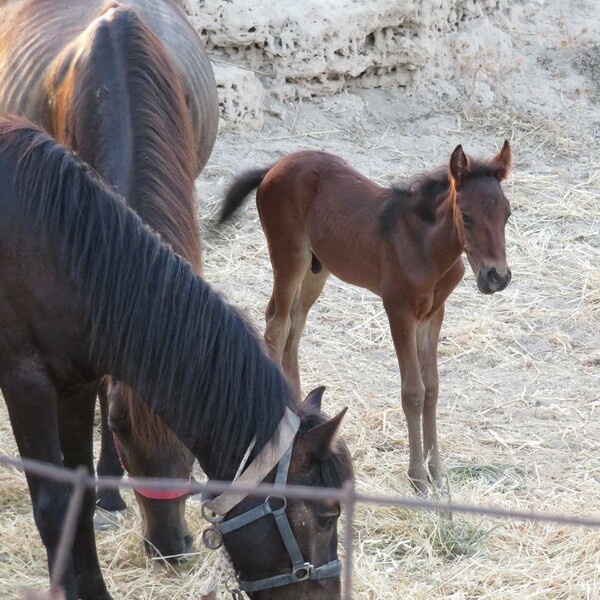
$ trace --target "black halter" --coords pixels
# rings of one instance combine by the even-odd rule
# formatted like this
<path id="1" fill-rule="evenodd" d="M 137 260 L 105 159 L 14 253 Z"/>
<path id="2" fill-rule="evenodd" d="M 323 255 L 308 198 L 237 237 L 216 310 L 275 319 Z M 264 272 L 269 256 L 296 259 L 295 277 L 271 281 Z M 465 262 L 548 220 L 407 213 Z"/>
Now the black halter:
<path id="1" fill-rule="evenodd" d="M 264 517 L 272 515 L 279 531 L 292 565 L 292 570 L 287 573 L 252 581 L 238 579 L 238 589 L 230 589 L 233 598 L 241 598 L 241 591 L 250 593 L 297 583 L 308 580 L 313 581 L 338 576 L 342 569 L 341 561 L 336 559 L 317 567 L 304 559 L 292 529 L 286 513 L 287 501 L 284 495 L 270 494 L 263 503 L 252 509 L 227 521 L 223 521 L 225 515 L 209 515 L 204 508 L 210 506 L 203 503 L 203 515 L 212 525 L 203 532 L 203 540 L 206 546 L 215 550 L 223 544 L 223 535 L 239 529 Z M 287 480 L 293 444 L 293 439 L 278 463 L 274 487 L 283 487 Z"/>

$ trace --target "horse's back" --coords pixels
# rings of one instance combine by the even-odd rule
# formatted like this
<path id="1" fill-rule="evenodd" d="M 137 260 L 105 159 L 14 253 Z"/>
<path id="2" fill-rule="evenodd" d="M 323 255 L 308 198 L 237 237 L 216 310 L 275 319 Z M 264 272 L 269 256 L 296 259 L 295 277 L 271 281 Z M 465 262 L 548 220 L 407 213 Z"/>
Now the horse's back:
<path id="1" fill-rule="evenodd" d="M 58 56 L 83 33 L 107 9 L 122 3 L 102 0 L 10 0 L 0 5 L 0 112 L 22 114 L 51 131 L 50 115 L 53 100 L 47 88 L 47 79 Z M 190 110 L 198 160 L 198 170 L 202 169 L 210 154 L 216 138 L 218 123 L 218 101 L 214 76 L 207 54 L 197 34 L 188 21 L 179 4 L 169 0 L 129 0 L 121 5 L 136 10 L 144 22 L 162 41 L 181 78 Z"/>

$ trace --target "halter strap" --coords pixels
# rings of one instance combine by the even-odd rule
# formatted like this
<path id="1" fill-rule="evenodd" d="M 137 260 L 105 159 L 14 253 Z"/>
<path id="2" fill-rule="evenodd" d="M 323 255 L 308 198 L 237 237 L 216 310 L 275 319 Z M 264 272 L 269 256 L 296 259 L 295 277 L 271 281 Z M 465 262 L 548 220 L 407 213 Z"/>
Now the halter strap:
<path id="1" fill-rule="evenodd" d="M 300 425 L 300 418 L 288 408 L 287 408 L 276 433 L 242 474 L 237 478 L 236 482 L 244 484 L 258 484 L 275 468 L 292 444 Z M 214 514 L 224 516 L 248 496 L 248 492 L 235 492 L 227 491 L 214 498 L 203 502 L 203 507 Z"/>
<path id="2" fill-rule="evenodd" d="M 238 589 L 231 592 L 234 598 L 241 597 L 241 591 L 249 593 L 293 584 L 307 580 L 313 581 L 337 576 L 341 573 L 342 565 L 340 560 L 336 559 L 317 567 L 304 559 L 286 513 L 287 501 L 284 495 L 271 494 L 260 505 L 226 521 L 222 519 L 234 507 L 246 497 L 246 493 L 225 492 L 214 499 L 203 502 L 203 516 L 213 524 L 204 533 L 210 532 L 210 536 L 217 536 L 216 548 L 223 543 L 223 535 L 239 529 L 269 515 L 273 515 L 274 519 L 292 566 L 291 571 L 254 581 L 243 580 L 238 577 Z M 246 483 L 259 483 L 277 465 L 274 487 L 283 488 L 287 481 L 294 441 L 301 419 L 287 408 L 278 429 L 277 443 L 269 442 L 237 480 Z M 206 510 L 213 512 L 217 517 L 209 517 Z"/>
<path id="3" fill-rule="evenodd" d="M 254 592 L 292 584 L 307 580 L 317 580 L 332 577 L 339 575 L 342 569 L 341 561 L 337 559 L 317 567 L 304 559 L 286 513 L 287 503 L 285 497 L 272 494 L 260 505 L 234 518 L 221 522 L 216 525 L 219 532 L 223 535 L 241 528 L 268 515 L 273 515 L 277 527 L 293 567 L 290 572 L 252 581 L 238 579 L 239 590 L 247 592 Z M 275 487 L 283 487 L 286 483 L 292 451 L 291 443 L 279 463 L 275 481 Z M 276 509 L 273 505 L 275 500 L 279 500 L 282 504 Z"/>

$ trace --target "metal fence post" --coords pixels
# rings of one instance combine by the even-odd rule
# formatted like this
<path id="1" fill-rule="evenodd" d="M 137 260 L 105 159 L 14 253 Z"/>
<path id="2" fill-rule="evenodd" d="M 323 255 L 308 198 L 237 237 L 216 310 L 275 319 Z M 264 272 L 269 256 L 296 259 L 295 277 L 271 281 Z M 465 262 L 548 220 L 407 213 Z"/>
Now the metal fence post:
<path id="1" fill-rule="evenodd" d="M 355 506 L 355 494 L 354 481 L 350 480 L 345 483 L 343 488 L 344 494 L 345 523 L 344 530 L 344 544 L 345 552 L 343 566 L 343 600 L 352 600 L 352 587 L 353 549 L 353 533 Z"/>

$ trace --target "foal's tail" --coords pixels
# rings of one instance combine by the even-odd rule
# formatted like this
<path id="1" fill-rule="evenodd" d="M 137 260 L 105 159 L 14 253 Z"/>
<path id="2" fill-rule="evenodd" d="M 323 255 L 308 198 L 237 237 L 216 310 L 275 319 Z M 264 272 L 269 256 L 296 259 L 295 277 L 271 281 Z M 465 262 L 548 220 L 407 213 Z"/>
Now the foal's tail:
<path id="1" fill-rule="evenodd" d="M 237 177 L 228 189 L 223 202 L 219 218 L 219 223 L 225 223 L 241 205 L 250 192 L 257 188 L 271 168 L 271 166 L 263 168 L 251 170 L 244 173 Z"/>

